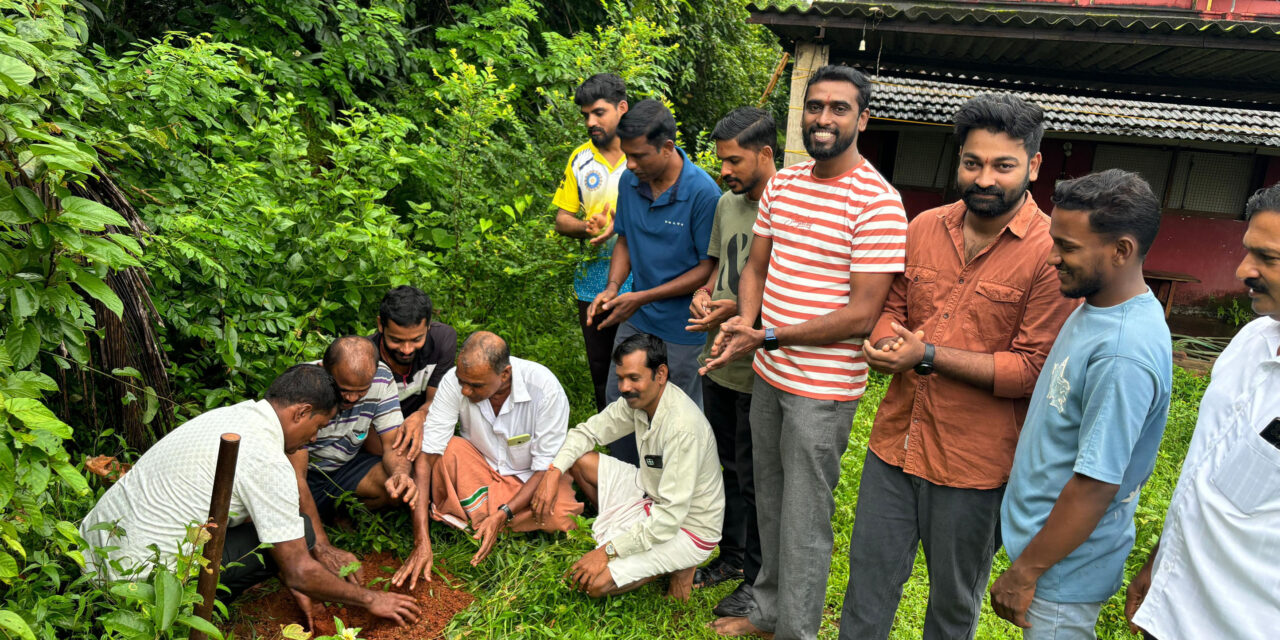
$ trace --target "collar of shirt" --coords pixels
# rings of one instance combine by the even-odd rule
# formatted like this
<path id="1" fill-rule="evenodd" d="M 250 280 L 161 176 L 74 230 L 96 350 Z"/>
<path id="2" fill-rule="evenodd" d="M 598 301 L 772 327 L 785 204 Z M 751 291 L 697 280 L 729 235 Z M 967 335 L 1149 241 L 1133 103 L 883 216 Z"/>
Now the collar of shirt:
<path id="1" fill-rule="evenodd" d="M 637 176 L 628 170 L 628 179 L 631 186 L 636 189 L 637 193 L 655 205 L 684 201 L 688 199 L 688 195 L 680 191 L 679 187 L 684 178 L 695 167 L 686 154 L 681 148 L 675 147 L 683 162 L 681 171 L 674 183 L 656 199 L 652 195 L 652 190 L 649 183 L 641 182 Z"/>
<path id="2" fill-rule="evenodd" d="M 1040 209 L 1028 190 L 1025 195 L 1023 204 L 1014 216 L 1001 231 L 996 240 L 989 245 L 979 255 L 987 252 L 1006 231 L 1020 240 L 1025 237 L 1032 222 L 1039 213 Z M 963 223 L 967 208 L 962 198 L 938 213 L 938 217 L 943 219 L 961 256 L 964 255 Z"/>
<path id="3" fill-rule="evenodd" d="M 611 164 L 596 145 L 592 141 L 588 140 L 587 144 L 591 150 L 594 158 L 601 164 L 612 172 L 617 170 L 621 166 L 625 166 L 626 160 L 626 154 L 621 154 L 617 162 Z"/>
<path id="4" fill-rule="evenodd" d="M 272 443 L 278 445 L 283 452 L 285 443 L 282 425 L 274 408 L 268 400 L 259 400 L 257 401 L 247 401 L 243 403 L 246 409 L 260 414 L 266 422 L 263 426 L 263 432 L 271 438 Z M 258 426 L 259 422 L 245 421 L 244 424 L 249 427 Z"/>

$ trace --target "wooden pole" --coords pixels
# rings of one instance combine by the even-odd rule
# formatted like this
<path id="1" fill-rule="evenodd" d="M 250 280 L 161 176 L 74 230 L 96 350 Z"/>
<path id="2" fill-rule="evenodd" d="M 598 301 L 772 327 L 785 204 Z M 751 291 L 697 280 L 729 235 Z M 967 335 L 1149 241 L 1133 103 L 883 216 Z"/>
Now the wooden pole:
<path id="1" fill-rule="evenodd" d="M 774 89 L 787 63 L 790 59 L 790 52 L 784 52 L 784 54 L 773 72 L 772 77 L 758 103 L 757 107 L 763 107 L 766 103 L 770 95 Z"/>
<path id="2" fill-rule="evenodd" d="M 221 558 L 225 542 L 229 507 L 238 455 L 240 436 L 234 433 L 224 433 L 221 437 L 212 491 L 208 522 L 211 537 L 204 546 L 203 555 L 206 561 L 199 575 L 198 592 L 202 599 L 195 609 L 195 615 L 210 622 L 220 573 Z M 190 640 L 206 640 L 206 634 L 197 630 L 191 630 Z"/>

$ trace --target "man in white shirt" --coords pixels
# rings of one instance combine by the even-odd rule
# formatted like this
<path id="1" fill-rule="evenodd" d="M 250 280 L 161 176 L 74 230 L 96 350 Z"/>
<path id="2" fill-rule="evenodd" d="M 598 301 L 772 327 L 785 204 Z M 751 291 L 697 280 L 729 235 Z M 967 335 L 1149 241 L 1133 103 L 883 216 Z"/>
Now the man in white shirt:
<path id="1" fill-rule="evenodd" d="M 583 555 L 569 570 L 568 578 L 580 589 L 595 598 L 628 592 L 663 575 L 670 575 L 669 596 L 685 601 L 691 593 L 695 568 L 709 557 L 719 540 L 724 510 L 724 488 L 712 429 L 697 405 L 676 384 L 669 382 L 666 344 L 660 337 L 639 332 L 620 341 L 613 354 L 621 398 L 570 432 L 533 498 L 534 516 L 540 520 L 551 517 L 558 484 L 571 477 L 600 511 L 591 529 L 598 548 Z M 640 467 L 594 451 L 597 446 L 607 445 L 633 433 L 642 462 Z"/>
<path id="2" fill-rule="evenodd" d="M 400 624 L 416 621 L 419 609 L 413 599 L 405 595 L 365 589 L 345 582 L 318 562 L 308 548 L 314 539 L 307 522 L 299 513 L 299 492 L 287 454 L 301 450 L 335 414 L 340 395 L 333 378 L 319 366 L 304 363 L 287 370 L 272 383 L 264 400 L 244 402 L 205 413 L 176 428 L 148 450 L 122 479 L 108 490 L 81 523 L 80 532 L 93 551 L 86 555 L 86 571 L 107 580 L 144 580 L 157 565 L 175 571 L 178 556 L 196 553 L 187 541 L 189 528 L 206 522 L 221 434 L 236 433 L 241 439 L 231 499 L 221 581 L 231 592 L 218 595 L 229 602 L 245 589 L 279 572 L 281 580 L 289 587 L 310 619 L 310 598 L 365 607 L 376 616 L 389 618 Z M 254 553 L 262 543 L 272 544 L 269 553 Z"/>
<path id="3" fill-rule="evenodd" d="M 431 474 L 432 518 L 464 530 L 471 525 L 481 545 L 471 562 L 475 566 L 489 555 L 502 529 L 517 531 L 565 531 L 575 526 L 572 516 L 582 512 L 582 504 L 576 501 L 568 478 L 560 486 L 553 518 L 535 523 L 528 504 L 541 478 L 564 441 L 569 419 L 569 400 L 552 371 L 540 364 L 511 356 L 507 342 L 493 333 L 480 331 L 467 338 L 458 355 L 456 367 L 442 378 L 425 422 L 422 448 Z M 401 571 L 429 570 L 430 559 L 416 553 Z M 417 477 L 420 492 L 427 490 L 422 477 Z M 455 425 L 461 423 L 460 436 L 453 436 Z M 415 520 L 424 516 L 415 512 Z"/>
<path id="4" fill-rule="evenodd" d="M 1280 279 L 1280 184 L 1254 193 L 1246 205 L 1247 230 L 1242 241 L 1247 252 L 1235 274 L 1248 288 L 1254 311 L 1263 316 L 1244 327 L 1217 359 L 1207 391 L 1201 401 L 1198 421 L 1167 515 L 1162 539 L 1129 585 L 1125 611 L 1134 629 L 1159 640 L 1274 637 L 1280 627 L 1280 606 L 1277 602 L 1280 568 L 1275 559 L 1280 543 L 1280 392 Z"/>

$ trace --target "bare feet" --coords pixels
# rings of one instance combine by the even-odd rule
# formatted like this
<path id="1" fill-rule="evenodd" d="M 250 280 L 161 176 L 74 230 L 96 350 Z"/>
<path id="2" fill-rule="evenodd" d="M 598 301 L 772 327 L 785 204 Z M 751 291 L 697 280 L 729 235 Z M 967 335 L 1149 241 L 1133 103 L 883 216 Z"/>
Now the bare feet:
<path id="1" fill-rule="evenodd" d="M 693 581 L 697 566 L 674 572 L 670 574 L 670 583 L 667 595 L 672 598 L 682 601 L 687 601 L 691 594 L 693 586 Z"/>
<path id="2" fill-rule="evenodd" d="M 763 631 L 753 625 L 747 617 L 720 617 L 708 625 L 720 636 L 733 637 L 741 637 L 752 636 L 770 639 L 774 637 L 773 633 Z"/>

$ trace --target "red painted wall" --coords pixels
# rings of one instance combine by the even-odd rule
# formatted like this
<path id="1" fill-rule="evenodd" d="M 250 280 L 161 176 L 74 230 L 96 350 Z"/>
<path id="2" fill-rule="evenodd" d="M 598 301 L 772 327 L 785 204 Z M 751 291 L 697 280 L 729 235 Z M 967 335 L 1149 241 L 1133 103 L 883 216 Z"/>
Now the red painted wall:
<path id="1" fill-rule="evenodd" d="M 1246 223 L 1236 220 L 1166 215 L 1162 218 L 1160 232 L 1147 257 L 1146 268 L 1188 274 L 1200 279 L 1201 283 L 1181 283 L 1176 290 L 1174 301 L 1175 305 L 1203 305 L 1211 295 L 1219 300 L 1230 297 L 1237 297 L 1245 291 L 1234 275 L 1236 267 L 1245 254 L 1241 244 Z"/>

